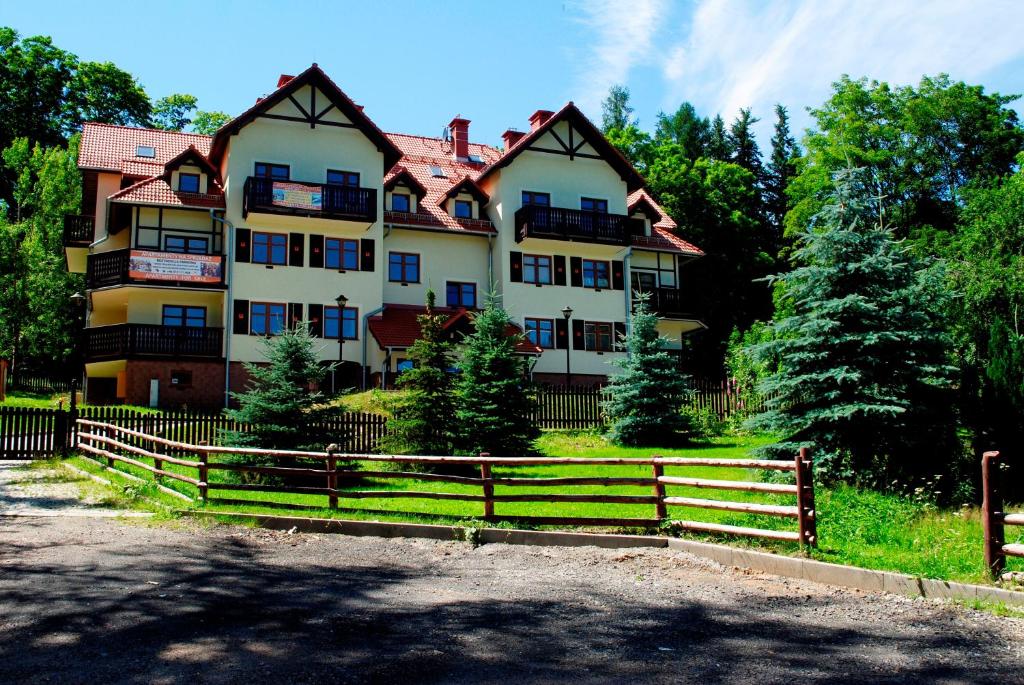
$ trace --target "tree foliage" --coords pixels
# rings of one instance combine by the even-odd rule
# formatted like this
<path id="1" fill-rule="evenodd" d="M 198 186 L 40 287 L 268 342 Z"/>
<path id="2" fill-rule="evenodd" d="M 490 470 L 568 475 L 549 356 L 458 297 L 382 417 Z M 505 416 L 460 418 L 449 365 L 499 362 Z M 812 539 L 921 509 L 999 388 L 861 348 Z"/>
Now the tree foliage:
<path id="1" fill-rule="evenodd" d="M 783 105 L 777 104 L 775 108 L 776 120 L 771 141 L 771 153 L 764 177 L 765 212 L 777 247 L 781 247 L 781 240 L 784 234 L 785 216 L 788 210 L 788 199 L 787 190 L 796 172 L 796 161 L 800 152 L 790 131 L 788 112 Z"/>
<path id="2" fill-rule="evenodd" d="M 219 111 L 210 111 L 198 110 L 194 116 L 191 125 L 193 132 L 205 135 L 214 135 L 220 127 L 231 121 L 232 117 L 226 113 Z"/>
<path id="3" fill-rule="evenodd" d="M 606 133 L 613 129 L 623 129 L 636 125 L 636 121 L 631 118 L 634 109 L 629 105 L 629 89 L 622 85 L 612 85 L 608 95 L 602 104 L 602 130 Z"/>
<path id="4" fill-rule="evenodd" d="M 630 329 L 621 343 L 629 355 L 614 362 L 622 371 L 612 378 L 607 387 L 611 397 L 604 406 L 611 423 L 610 436 L 615 443 L 632 446 L 652 446 L 669 444 L 682 438 L 689 427 L 682 410 L 689 391 L 688 377 L 679 371 L 677 358 L 666 350 L 667 340 L 658 333 L 657 326 L 658 318 L 649 308 L 647 295 L 641 294 L 633 310 Z"/>
<path id="5" fill-rule="evenodd" d="M 197 108 L 197 98 L 189 94 L 173 94 L 159 99 L 152 106 L 152 124 L 154 128 L 173 131 L 183 131 L 192 121 L 192 114 Z"/>

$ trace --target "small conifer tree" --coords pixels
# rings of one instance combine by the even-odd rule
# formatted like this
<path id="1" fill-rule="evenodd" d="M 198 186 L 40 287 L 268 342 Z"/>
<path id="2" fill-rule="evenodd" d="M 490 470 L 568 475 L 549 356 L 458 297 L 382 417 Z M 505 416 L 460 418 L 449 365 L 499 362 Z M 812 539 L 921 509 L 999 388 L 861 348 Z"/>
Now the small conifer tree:
<path id="1" fill-rule="evenodd" d="M 456 413 L 461 451 L 471 454 L 487 452 L 497 456 L 519 456 L 529 452 L 538 433 L 532 419 L 534 404 L 527 378 L 527 362 L 516 353 L 515 346 L 522 337 L 510 334 L 511 320 L 493 291 L 487 297 L 485 308 L 474 316 L 474 332 L 465 336 L 461 350 L 460 373 L 456 386 L 457 407 Z"/>
<path id="2" fill-rule="evenodd" d="M 398 386 L 406 392 L 395 408 L 393 416 L 388 422 L 388 435 L 380 445 L 387 452 L 406 454 L 442 455 L 452 454 L 454 417 L 453 376 L 450 369 L 454 366 L 451 343 L 445 339 L 443 327 L 447 317 L 434 313 L 435 296 L 432 290 L 427 292 L 426 313 L 418 317 L 421 331 L 419 337 L 408 350 L 407 355 L 414 365 L 399 377 Z"/>
<path id="3" fill-rule="evenodd" d="M 677 362 L 666 349 L 667 340 L 657 332 L 657 316 L 649 310 L 648 295 L 640 293 L 634 307 L 630 330 L 621 343 L 629 354 L 626 358 L 612 361 L 623 371 L 611 379 L 607 387 L 611 397 L 605 404 L 605 410 L 611 423 L 610 438 L 618 444 L 633 446 L 665 445 L 679 440 L 690 426 L 681 409 L 690 391 L 689 378 L 679 370 Z"/>

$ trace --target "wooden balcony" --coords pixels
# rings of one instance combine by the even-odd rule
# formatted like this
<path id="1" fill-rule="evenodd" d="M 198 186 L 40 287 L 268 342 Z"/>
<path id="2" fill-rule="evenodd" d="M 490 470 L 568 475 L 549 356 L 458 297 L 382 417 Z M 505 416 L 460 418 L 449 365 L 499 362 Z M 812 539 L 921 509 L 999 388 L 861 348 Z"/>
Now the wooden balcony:
<path id="1" fill-rule="evenodd" d="M 224 257 L 220 255 L 189 255 L 156 251 L 122 249 L 88 255 L 86 270 L 87 287 L 93 289 L 118 285 L 141 284 L 172 287 L 207 288 L 224 288 Z"/>
<path id="2" fill-rule="evenodd" d="M 70 247 L 87 248 L 94 241 L 94 217 L 83 215 L 64 215 L 63 238 L 63 243 L 65 247 Z"/>
<path id="3" fill-rule="evenodd" d="M 624 246 L 630 244 L 632 232 L 637 229 L 627 216 L 623 215 L 593 212 L 575 209 L 535 206 L 528 205 L 521 208 L 515 214 L 516 241 L 520 242 L 527 238 L 533 238 L 585 242 Z"/>
<path id="4" fill-rule="evenodd" d="M 374 222 L 377 218 L 377 189 L 344 186 L 340 185 L 277 180 L 261 177 L 248 177 L 244 185 L 243 202 L 243 217 L 252 212 L 366 222 Z"/>
<path id="5" fill-rule="evenodd" d="M 651 310 L 660 317 L 671 319 L 697 319 L 698 315 L 688 308 L 689 302 L 685 301 L 681 290 L 674 288 L 656 288 L 644 291 L 648 296 L 648 304 Z"/>
<path id="6" fill-rule="evenodd" d="M 147 356 L 178 358 L 216 358 L 222 356 L 223 329 L 211 327 L 166 326 L 151 324 L 118 324 L 85 329 L 85 351 L 87 360 L 123 359 Z"/>

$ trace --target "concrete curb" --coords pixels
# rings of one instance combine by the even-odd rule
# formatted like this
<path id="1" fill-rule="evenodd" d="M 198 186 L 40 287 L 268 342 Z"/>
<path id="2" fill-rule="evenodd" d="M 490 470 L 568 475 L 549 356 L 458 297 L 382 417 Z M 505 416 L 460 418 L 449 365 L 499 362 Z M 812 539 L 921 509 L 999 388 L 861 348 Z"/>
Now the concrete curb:
<path id="1" fill-rule="evenodd" d="M 995 587 L 921 578 L 899 573 L 872 570 L 691 540 L 653 536 L 464 527 L 447 525 L 331 519 L 222 512 L 182 511 L 185 515 L 207 519 L 229 517 L 249 520 L 263 528 L 314 533 L 329 533 L 359 536 L 428 538 L 438 540 L 468 540 L 481 544 L 496 543 L 547 546 L 592 546 L 606 548 L 666 548 L 685 552 L 714 561 L 725 566 L 754 570 L 774 575 L 873 592 L 882 592 L 912 597 L 989 601 L 1024 606 L 1024 593 Z"/>

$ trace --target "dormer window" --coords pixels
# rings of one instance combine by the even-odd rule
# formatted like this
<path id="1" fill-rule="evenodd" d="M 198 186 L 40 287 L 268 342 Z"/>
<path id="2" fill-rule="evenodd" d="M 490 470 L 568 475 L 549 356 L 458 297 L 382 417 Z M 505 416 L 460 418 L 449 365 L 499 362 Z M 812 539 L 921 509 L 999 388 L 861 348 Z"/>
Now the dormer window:
<path id="1" fill-rule="evenodd" d="M 151 158 L 155 158 L 155 148 L 152 146 L 138 145 L 136 149 L 136 156 L 139 157 Z"/>
<path id="2" fill-rule="evenodd" d="M 407 194 L 393 193 L 391 197 L 391 210 L 397 212 L 410 212 L 411 202 L 410 195 Z"/>
<path id="3" fill-rule="evenodd" d="M 429 169 L 432 176 L 436 178 L 447 178 L 447 176 L 443 169 L 439 166 L 435 165 L 430 165 Z"/>
<path id="4" fill-rule="evenodd" d="M 200 178 L 199 174 L 185 173 L 179 173 L 178 180 L 178 188 L 179 192 L 196 193 L 200 193 Z"/>
<path id="5" fill-rule="evenodd" d="M 472 202 L 464 200 L 454 200 L 454 216 L 458 218 L 464 218 L 471 219 L 473 216 Z"/>

